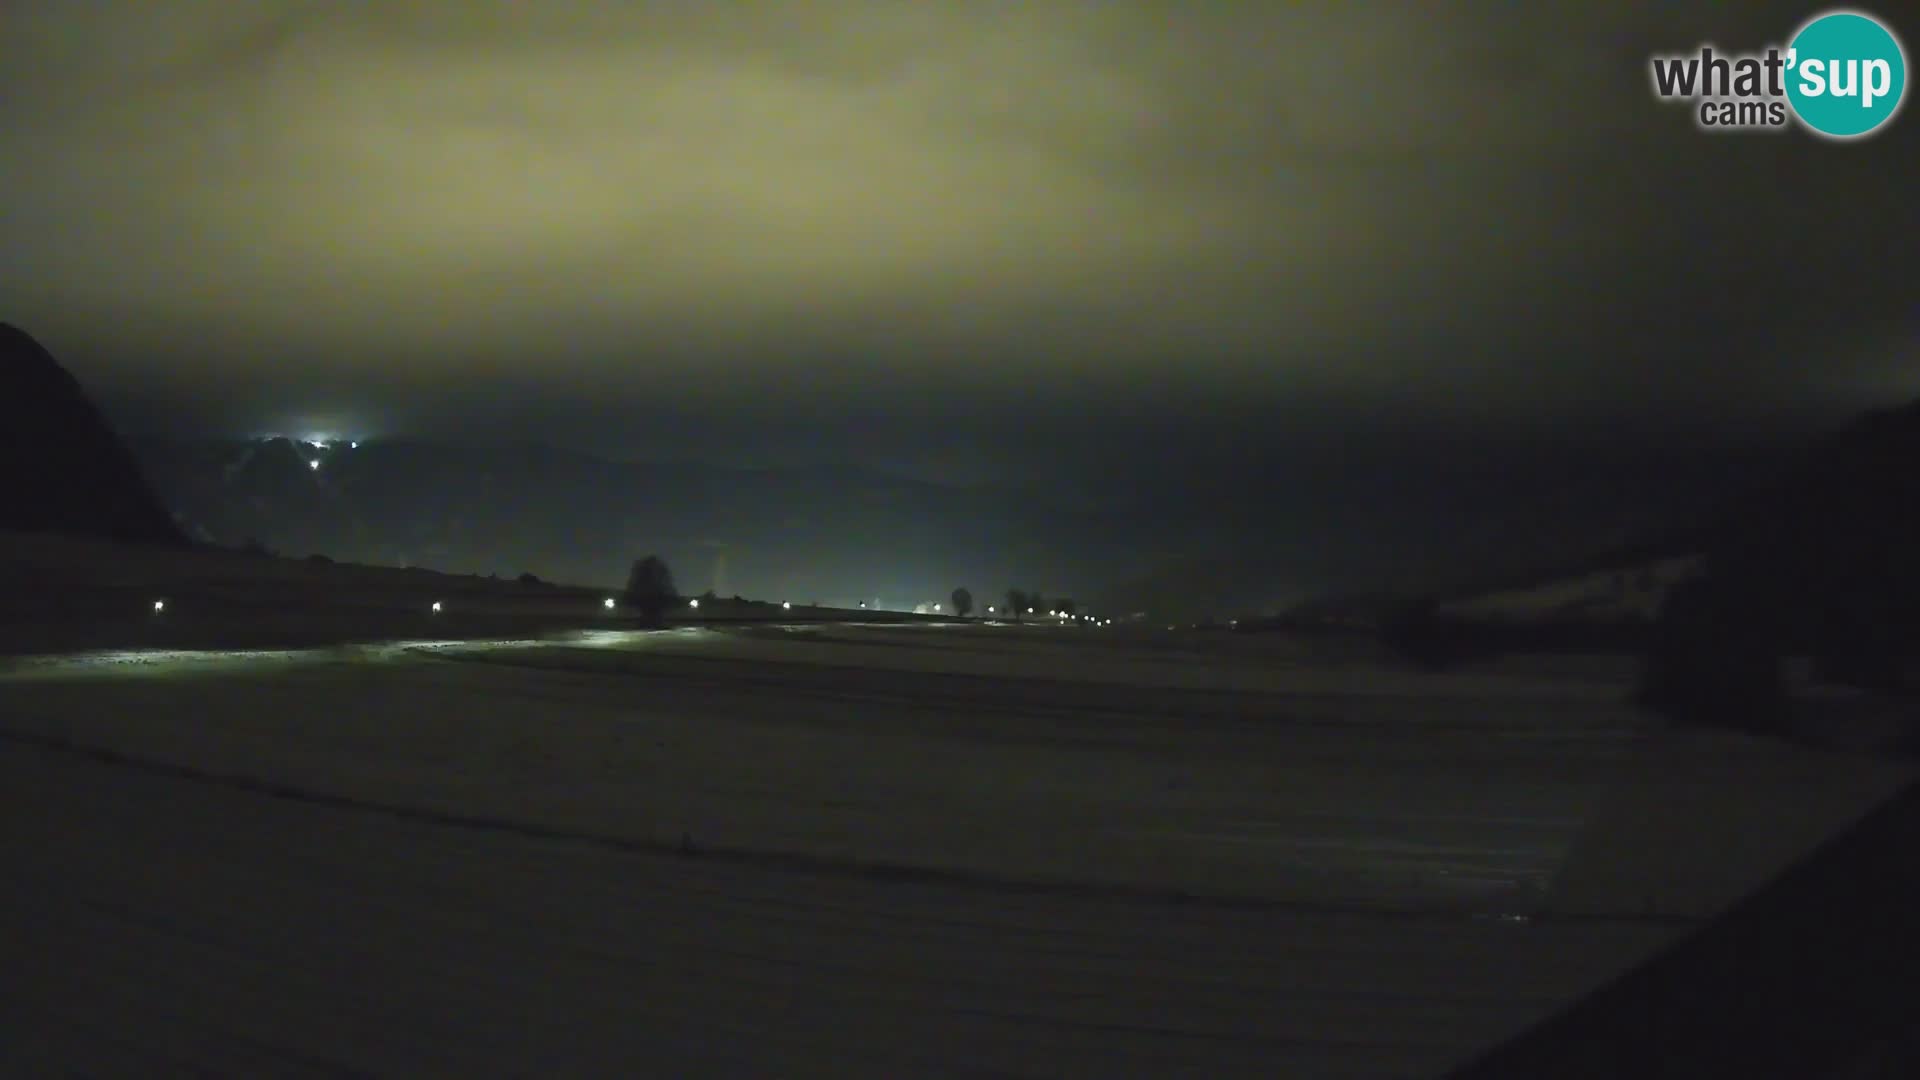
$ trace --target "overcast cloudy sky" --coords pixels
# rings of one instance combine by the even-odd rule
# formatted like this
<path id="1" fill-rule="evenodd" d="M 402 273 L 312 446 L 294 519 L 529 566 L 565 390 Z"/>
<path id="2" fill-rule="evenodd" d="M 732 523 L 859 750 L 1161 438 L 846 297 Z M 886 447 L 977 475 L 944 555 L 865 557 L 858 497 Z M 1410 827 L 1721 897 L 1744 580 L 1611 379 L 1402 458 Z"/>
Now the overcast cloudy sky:
<path id="1" fill-rule="evenodd" d="M 1196 432 L 1409 421 L 1541 427 L 1633 414 L 1820 412 L 1920 395 L 1920 324 L 1913 259 L 1920 246 L 1920 120 L 1909 110 L 1886 134 L 1845 146 L 1791 132 L 1710 137 L 1649 93 L 1650 52 L 1777 44 L 1816 9 L 1794 5 L 1645 2 L 1495 4 L 1136 2 L 485 3 L 480 0 L 111 2 L 11 1 L 0 51 L 0 316 L 33 332 L 93 387 L 188 423 L 501 431 L 639 453 L 730 442 L 990 472 L 1008 445 L 1025 453 L 1129 419 L 1189 442 Z"/>

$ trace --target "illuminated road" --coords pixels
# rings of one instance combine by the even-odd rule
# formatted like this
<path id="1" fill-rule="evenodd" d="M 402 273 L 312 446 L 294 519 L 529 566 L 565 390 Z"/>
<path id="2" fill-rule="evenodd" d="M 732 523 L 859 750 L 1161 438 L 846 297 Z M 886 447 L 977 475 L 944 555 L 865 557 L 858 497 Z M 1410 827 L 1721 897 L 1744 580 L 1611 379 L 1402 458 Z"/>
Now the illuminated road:
<path id="1" fill-rule="evenodd" d="M 1519 1029 L 1683 932 L 1688 921 L 1625 907 L 1566 918 L 1555 895 L 1619 803 L 1625 771 L 1647 772 L 1642 739 L 1590 670 L 1502 672 L 1441 685 L 1341 664 L 1106 639 L 827 627 L 796 634 L 691 630 L 545 643 L 350 648 L 241 655 L 95 656 L 13 667 L 1 680 L 6 923 L 14 933 L 0 1040 L 21 1071 L 137 1072 L 190 1066 L 263 1076 L 350 1071 L 486 1075 L 601 1070 L 681 1075 L 1426 1076 Z M 1845 793 L 1857 810 L 1888 777 L 1863 769 L 1813 774 L 1753 752 L 1745 774 Z"/>

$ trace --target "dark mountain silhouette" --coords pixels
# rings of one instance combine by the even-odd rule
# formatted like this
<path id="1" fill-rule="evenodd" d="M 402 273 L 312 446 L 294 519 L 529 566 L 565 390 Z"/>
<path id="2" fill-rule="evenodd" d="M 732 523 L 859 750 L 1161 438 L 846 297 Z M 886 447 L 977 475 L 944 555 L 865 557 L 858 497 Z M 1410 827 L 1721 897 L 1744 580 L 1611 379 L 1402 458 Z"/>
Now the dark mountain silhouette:
<path id="1" fill-rule="evenodd" d="M 1822 604 L 1836 592 L 1856 592 L 1866 579 L 1910 586 L 1920 558 L 1920 432 L 1920 400 L 1902 407 L 1867 413 L 1846 426 L 1796 450 L 1764 479 L 1711 508 L 1702 521 L 1677 531 L 1663 546 L 1669 553 L 1684 548 L 1707 556 L 1714 570 L 1744 577 L 1784 604 Z"/>
<path id="2" fill-rule="evenodd" d="M 1892 695 L 1918 692 L 1913 667 L 1920 658 L 1920 401 L 1865 415 L 1838 431 L 1771 458 L 1728 494 L 1627 542 L 1533 573 L 1492 578 L 1480 585 L 1410 596 L 1385 616 L 1378 601 L 1305 605 L 1274 624 L 1283 628 L 1337 626 L 1369 621 L 1412 659 L 1453 665 L 1495 653 L 1563 648 L 1646 649 L 1642 702 L 1681 721 L 1775 732 L 1795 722 L 1782 663 L 1789 656 L 1811 657 L 1820 678 Z"/>
<path id="3" fill-rule="evenodd" d="M 1900 409 L 1870 414 L 1816 446 L 1773 488 L 1740 501 L 1718 519 L 1705 547 L 1702 574 L 1671 591 L 1651 634 L 1640 700 L 1676 721 L 1773 733 L 1792 730 L 1797 717 L 1788 700 L 1781 659 L 1787 655 L 1809 655 L 1825 680 L 1897 696 L 1914 693 L 1913 662 L 1920 657 L 1920 401 Z"/>
<path id="4" fill-rule="evenodd" d="M 1866 579 L 1909 584 L 1920 550 L 1920 400 L 1906 407 L 1870 413 L 1836 434 L 1815 444 L 1774 487 L 1743 499 L 1721 516 L 1708 549 L 1722 570 L 1748 574 L 1785 574 L 1772 590 L 1799 603 L 1839 590 L 1852 590 Z"/>
<path id="5" fill-rule="evenodd" d="M 1885 592 L 1862 587 L 1867 579 L 1896 584 L 1920 569 L 1914 560 L 1920 538 L 1920 401 L 1904 407 L 1873 412 L 1818 438 L 1749 455 L 1745 467 L 1729 472 L 1721 484 L 1696 491 L 1687 510 L 1669 513 L 1616 544 L 1589 544 L 1584 554 L 1501 570 L 1449 586 L 1418 590 L 1401 598 L 1446 606 L 1467 603 L 1495 594 L 1550 589 L 1579 579 L 1621 575 L 1630 583 L 1641 572 L 1671 559 L 1701 558 L 1703 567 L 1744 579 L 1745 587 L 1766 593 L 1770 604 L 1803 610 L 1825 606 L 1836 593 Z"/>
<path id="6" fill-rule="evenodd" d="M 0 529 L 85 535 L 119 540 L 178 545 L 187 540 L 148 486 L 134 457 L 91 402 L 77 380 L 25 331 L 0 322 Z"/>
<path id="7" fill-rule="evenodd" d="M 1772 632 L 1785 646 L 1817 655 L 1832 676 L 1874 684 L 1894 679 L 1893 667 L 1920 642 L 1920 401 L 1903 408 L 1870 414 L 1814 448 L 1777 489 L 1744 502 L 1726 516 L 1708 548 L 1708 572 L 1735 589 L 1762 598 Z"/>

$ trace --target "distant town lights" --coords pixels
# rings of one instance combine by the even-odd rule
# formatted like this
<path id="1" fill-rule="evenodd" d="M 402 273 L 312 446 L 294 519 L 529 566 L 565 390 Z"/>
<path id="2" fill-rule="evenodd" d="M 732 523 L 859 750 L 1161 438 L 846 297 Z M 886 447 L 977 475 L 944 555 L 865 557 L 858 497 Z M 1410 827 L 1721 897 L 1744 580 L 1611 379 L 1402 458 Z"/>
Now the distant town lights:
<path id="1" fill-rule="evenodd" d="M 791 610 L 792 606 L 791 601 L 787 601 L 782 603 L 783 610 Z"/>
<path id="2" fill-rule="evenodd" d="M 613 610 L 616 606 L 616 600 L 610 597 L 603 600 L 603 607 L 608 610 Z"/>
<path id="3" fill-rule="evenodd" d="M 698 598 L 694 598 L 689 601 L 689 608 L 696 609 L 700 606 Z"/>

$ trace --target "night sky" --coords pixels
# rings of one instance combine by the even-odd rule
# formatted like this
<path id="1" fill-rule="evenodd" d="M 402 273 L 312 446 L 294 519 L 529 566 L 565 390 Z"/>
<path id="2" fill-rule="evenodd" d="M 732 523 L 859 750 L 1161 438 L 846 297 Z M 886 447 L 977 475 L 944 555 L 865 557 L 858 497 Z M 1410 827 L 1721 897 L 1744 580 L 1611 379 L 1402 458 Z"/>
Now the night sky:
<path id="1" fill-rule="evenodd" d="M 1919 395 L 1920 122 L 1909 111 L 1878 137 L 1839 145 L 1798 132 L 1709 136 L 1649 93 L 1649 53 L 1781 42 L 1813 9 L 1772 3 L 1388 4 L 938 2 L 682 3 L 214 0 L 163 4 L 13 0 L 0 42 L 0 316 L 35 333 L 131 424 L 169 428 L 531 438 L 636 457 L 846 461 L 965 481 L 1110 482 L 1130 460 L 1173 483 L 1205 467 L 1267 476 L 1311 445 L 1388 437 L 1424 456 L 1465 430 L 1519 444 L 1606 443 L 1629 420 L 1642 440 L 1800 425 Z"/>

